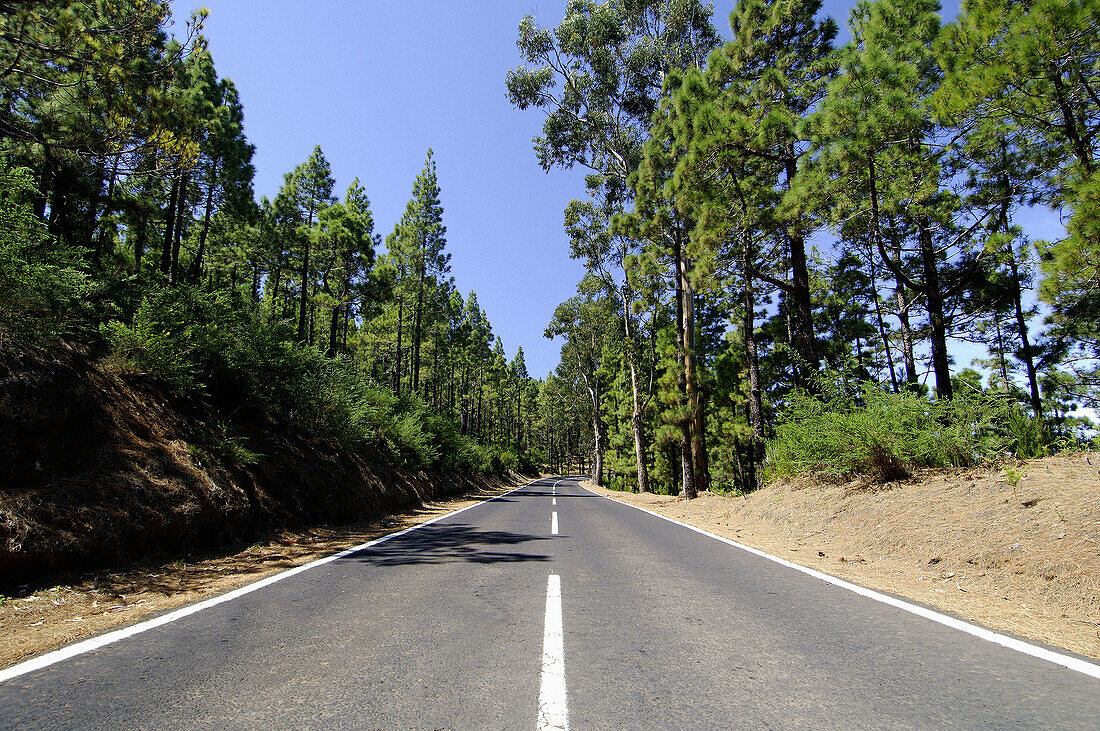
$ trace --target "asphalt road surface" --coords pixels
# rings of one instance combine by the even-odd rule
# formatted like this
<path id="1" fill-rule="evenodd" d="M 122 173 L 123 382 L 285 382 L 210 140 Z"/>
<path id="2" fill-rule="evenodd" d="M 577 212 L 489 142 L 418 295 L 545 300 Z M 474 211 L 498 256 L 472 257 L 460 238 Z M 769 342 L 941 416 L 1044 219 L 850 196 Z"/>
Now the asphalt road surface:
<path id="1" fill-rule="evenodd" d="M 545 479 L 488 502 L 190 615 L 0 683 L 0 727 L 101 728 L 411 728 L 424 729 L 639 728 L 1100 728 L 1100 679 L 1018 652 L 844 589 L 638 510 L 591 494 L 571 480 Z"/>

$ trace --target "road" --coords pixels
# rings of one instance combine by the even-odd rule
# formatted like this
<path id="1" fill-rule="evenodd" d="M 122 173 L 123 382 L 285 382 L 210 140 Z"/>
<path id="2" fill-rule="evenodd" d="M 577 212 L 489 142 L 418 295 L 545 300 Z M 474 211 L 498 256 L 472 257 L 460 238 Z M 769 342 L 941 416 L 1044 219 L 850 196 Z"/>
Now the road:
<path id="1" fill-rule="evenodd" d="M 290 728 L 295 727 L 457 729 L 770 728 L 995 727 L 1100 728 L 1100 679 L 998 645 L 815 578 L 625 505 L 591 494 L 572 480 L 546 479 L 412 531 L 102 647 L 9 679 L 0 686 L 0 727 L 93 728 Z"/>

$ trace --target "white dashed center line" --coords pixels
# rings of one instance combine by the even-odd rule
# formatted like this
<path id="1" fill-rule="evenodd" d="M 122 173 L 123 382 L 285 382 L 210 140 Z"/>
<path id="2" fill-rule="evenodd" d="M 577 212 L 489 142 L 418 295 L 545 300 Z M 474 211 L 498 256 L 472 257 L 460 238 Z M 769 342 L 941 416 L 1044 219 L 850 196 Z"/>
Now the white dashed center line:
<path id="1" fill-rule="evenodd" d="M 551 528 L 551 532 L 554 536 L 558 534 L 558 515 L 556 511 L 552 511 Z"/>
<path id="2" fill-rule="evenodd" d="M 568 728 L 567 704 L 564 665 L 564 645 L 563 638 L 560 576 L 551 573 L 548 578 L 545 613 L 544 644 L 542 659 L 540 698 L 537 731 L 559 730 L 564 731 Z"/>

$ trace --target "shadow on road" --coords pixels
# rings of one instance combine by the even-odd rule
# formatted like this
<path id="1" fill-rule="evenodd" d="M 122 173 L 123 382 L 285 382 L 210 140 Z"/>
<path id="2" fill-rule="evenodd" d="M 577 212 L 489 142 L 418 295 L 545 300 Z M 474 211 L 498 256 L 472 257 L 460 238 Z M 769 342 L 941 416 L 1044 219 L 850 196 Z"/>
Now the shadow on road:
<path id="1" fill-rule="evenodd" d="M 566 494 L 553 492 L 552 490 L 539 491 L 533 490 L 528 490 L 521 493 L 517 493 L 518 498 L 541 497 L 574 498 L 582 498 L 586 499 L 599 497 L 591 494 Z"/>
<path id="2" fill-rule="evenodd" d="M 496 563 L 546 561 L 550 559 L 550 555 L 494 550 L 500 546 L 514 546 L 532 541 L 548 540 L 548 536 L 540 536 L 493 530 L 484 530 L 461 524 L 456 525 L 428 526 L 391 540 L 378 546 L 352 554 L 341 560 L 353 560 L 381 566 L 391 566 L 417 564 L 436 564 L 461 561 L 473 563 Z"/>

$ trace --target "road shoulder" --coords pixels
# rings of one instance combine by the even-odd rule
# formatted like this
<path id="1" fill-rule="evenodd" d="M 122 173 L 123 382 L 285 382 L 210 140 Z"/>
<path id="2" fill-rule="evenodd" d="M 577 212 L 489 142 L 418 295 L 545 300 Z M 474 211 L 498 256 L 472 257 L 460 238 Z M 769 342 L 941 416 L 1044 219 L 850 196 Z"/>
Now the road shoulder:
<path id="1" fill-rule="evenodd" d="M 525 484 L 525 480 L 499 481 L 478 491 L 442 501 L 433 502 L 371 522 L 298 531 L 285 531 L 265 542 L 257 543 L 234 553 L 132 568 L 124 571 L 89 573 L 76 582 L 0 598 L 0 669 L 79 640 L 230 591 L 272 575 L 479 503 Z"/>
<path id="2" fill-rule="evenodd" d="M 619 492 L 597 487 L 589 481 L 583 485 L 597 494 L 665 516 L 781 558 L 867 588 L 916 601 L 989 628 L 1069 650 L 1094 659 L 1100 659 L 1100 614 L 1093 610 L 1100 597 L 1087 588 L 1100 582 L 1100 551 L 1093 562 L 1068 562 L 1045 558 L 1047 572 L 1060 572 L 1062 581 L 1085 582 L 1082 598 L 1074 603 L 1050 590 L 1053 582 L 1041 569 L 1034 578 L 997 555 L 996 566 L 983 565 L 983 555 L 1007 551 L 1010 558 L 1021 552 L 1020 542 L 986 547 L 975 545 L 962 520 L 945 520 L 942 532 L 953 537 L 950 542 L 935 537 L 936 509 L 924 510 L 918 518 L 933 526 L 903 542 L 887 540 L 886 511 L 897 512 L 897 503 L 907 500 L 902 491 L 892 492 L 887 504 L 883 495 L 858 496 L 844 504 L 824 505 L 829 496 L 810 497 L 809 489 L 768 488 L 748 498 L 719 496 L 707 493 L 690 502 L 671 496 Z M 807 504 L 812 499 L 822 503 Z"/>

